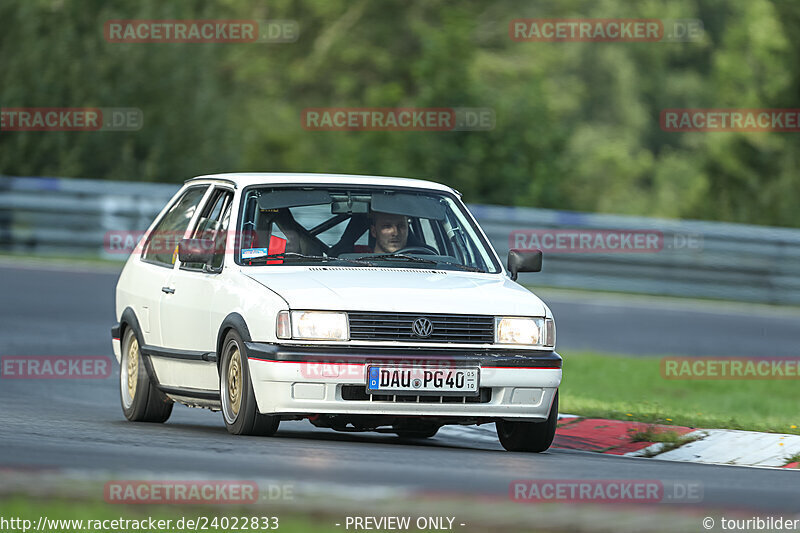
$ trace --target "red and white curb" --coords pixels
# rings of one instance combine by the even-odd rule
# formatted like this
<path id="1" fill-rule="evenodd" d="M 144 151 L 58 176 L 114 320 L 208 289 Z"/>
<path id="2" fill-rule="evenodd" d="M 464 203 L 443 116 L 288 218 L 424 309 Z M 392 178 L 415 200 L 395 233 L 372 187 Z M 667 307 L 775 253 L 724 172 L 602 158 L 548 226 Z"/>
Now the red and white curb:
<path id="1" fill-rule="evenodd" d="M 582 450 L 617 455 L 626 455 L 644 450 L 652 446 L 654 442 L 634 440 L 636 433 L 673 431 L 681 436 L 693 432 L 691 428 L 676 426 L 655 426 L 651 424 L 638 422 L 572 417 L 565 417 L 560 419 L 553 446 L 559 448 Z"/>
<path id="2" fill-rule="evenodd" d="M 752 432 L 747 431 L 716 429 L 708 429 L 688 433 L 688 437 L 695 436 L 699 439 L 683 445 L 675 449 L 656 455 L 658 459 L 677 461 L 754 466 L 787 467 L 788 458 L 800 453 L 800 436 L 796 435 Z M 660 444 L 655 444 L 643 450 L 626 454 L 627 455 L 641 455 L 658 452 Z"/>
<path id="3" fill-rule="evenodd" d="M 569 449 L 632 457 L 649 457 L 662 460 L 701 463 L 746 466 L 800 468 L 797 462 L 789 463 L 789 457 L 800 455 L 800 436 L 795 435 L 719 429 L 701 429 L 670 425 L 661 425 L 639 422 L 584 418 L 574 415 L 560 414 L 558 427 L 552 448 Z M 467 440 L 500 449 L 493 424 L 481 426 L 444 426 L 438 436 L 450 439 Z M 673 432 L 688 441 L 677 448 L 662 452 L 666 444 L 637 440 L 644 434 Z"/>
<path id="4" fill-rule="evenodd" d="M 789 458 L 800 454 L 800 436 L 796 435 L 721 429 L 699 429 L 680 426 L 646 424 L 639 422 L 596 419 L 583 419 L 560 415 L 559 426 L 553 446 L 635 457 L 650 457 L 662 460 L 715 464 L 770 467 L 799 468 L 797 462 L 789 463 Z M 633 442 L 633 436 L 646 431 L 652 433 L 674 432 L 688 441 L 676 448 L 663 451 L 665 444 L 642 441 Z"/>
<path id="5" fill-rule="evenodd" d="M 647 424 L 639 422 L 596 419 L 582 419 L 570 416 L 559 416 L 559 426 L 553 446 L 635 457 L 650 457 L 662 460 L 701 463 L 749 466 L 799 468 L 797 462 L 789 463 L 789 458 L 800 453 L 800 436 L 795 435 L 720 429 L 699 429 L 680 426 Z M 662 452 L 666 444 L 641 441 L 634 442 L 632 436 L 646 431 L 652 433 L 673 432 L 688 441 L 676 448 Z"/>

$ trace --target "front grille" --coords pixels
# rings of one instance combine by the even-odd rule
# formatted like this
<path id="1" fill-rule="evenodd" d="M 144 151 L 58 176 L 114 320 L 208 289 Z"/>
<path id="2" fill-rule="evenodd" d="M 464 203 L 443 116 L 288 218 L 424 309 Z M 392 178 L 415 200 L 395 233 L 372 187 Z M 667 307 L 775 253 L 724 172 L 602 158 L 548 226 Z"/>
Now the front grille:
<path id="1" fill-rule="evenodd" d="M 491 344 L 494 340 L 494 317 L 478 315 L 458 315 L 402 313 L 349 312 L 350 338 L 356 340 L 457 343 Z M 432 326 L 432 332 L 426 338 L 415 334 L 412 328 L 415 321 L 420 318 L 429 320 Z"/>
<path id="2" fill-rule="evenodd" d="M 365 385 L 342 385 L 341 390 L 342 400 L 349 401 L 362 401 L 379 402 L 402 403 L 424 403 L 429 404 L 434 403 L 438 404 L 443 403 L 457 403 L 461 404 L 470 403 L 490 403 L 492 396 L 492 389 L 488 387 L 480 387 L 478 396 L 465 396 L 455 395 L 451 396 L 433 395 L 401 395 L 379 394 L 367 394 Z"/>

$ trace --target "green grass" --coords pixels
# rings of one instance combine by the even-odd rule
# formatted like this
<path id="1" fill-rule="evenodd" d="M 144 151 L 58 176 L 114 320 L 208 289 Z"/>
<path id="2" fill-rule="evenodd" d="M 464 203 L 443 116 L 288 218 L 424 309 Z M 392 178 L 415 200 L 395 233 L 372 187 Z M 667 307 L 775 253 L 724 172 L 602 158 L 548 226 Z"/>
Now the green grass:
<path id="1" fill-rule="evenodd" d="M 46 262 L 79 266 L 83 265 L 96 266 L 118 267 L 121 270 L 124 263 L 127 258 L 127 254 L 119 256 L 123 259 L 121 260 L 110 259 L 96 254 L 84 253 L 72 255 L 64 254 L 14 252 L 10 251 L 2 251 L 0 254 L 0 259 L 17 261 L 23 264 L 27 261 Z"/>
<path id="2" fill-rule="evenodd" d="M 579 353 L 561 353 L 564 358 L 563 381 L 560 394 L 560 412 L 588 417 L 594 417 L 703 428 L 722 428 L 784 433 L 800 434 L 800 413 L 797 409 L 800 399 L 800 388 L 797 381 L 787 380 L 667 380 L 662 378 L 659 357 L 631 357 L 583 352 Z"/>
<path id="3" fill-rule="evenodd" d="M 654 426 L 649 426 L 644 430 L 633 433 L 631 436 L 631 442 L 638 442 L 661 443 L 661 448 L 656 452 L 647 451 L 644 457 L 652 457 L 678 448 L 688 443 L 699 440 L 697 436 L 692 437 L 678 434 L 676 431 L 663 431 L 658 429 Z"/>

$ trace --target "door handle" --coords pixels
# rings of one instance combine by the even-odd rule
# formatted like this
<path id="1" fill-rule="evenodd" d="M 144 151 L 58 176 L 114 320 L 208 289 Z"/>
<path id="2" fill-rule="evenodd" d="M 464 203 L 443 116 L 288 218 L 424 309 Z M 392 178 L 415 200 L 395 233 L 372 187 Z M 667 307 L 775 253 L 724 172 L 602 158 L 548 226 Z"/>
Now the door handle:
<path id="1" fill-rule="evenodd" d="M 174 294 L 175 290 L 174 288 L 166 287 L 162 287 L 161 291 L 167 294 Z"/>

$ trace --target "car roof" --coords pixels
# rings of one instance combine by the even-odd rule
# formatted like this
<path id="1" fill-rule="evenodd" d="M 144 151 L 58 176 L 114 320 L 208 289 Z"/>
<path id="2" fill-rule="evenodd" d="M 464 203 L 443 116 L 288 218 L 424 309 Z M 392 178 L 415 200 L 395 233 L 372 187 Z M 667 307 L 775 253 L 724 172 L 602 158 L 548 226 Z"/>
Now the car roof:
<path id="1" fill-rule="evenodd" d="M 226 173 L 222 174 L 204 175 L 189 179 L 187 182 L 204 181 L 219 181 L 231 183 L 239 187 L 243 187 L 257 185 L 288 184 L 309 185 L 307 184 L 372 185 L 380 187 L 421 188 L 455 193 L 460 196 L 459 192 L 445 185 L 431 181 L 406 178 L 360 175 L 311 173 Z"/>

